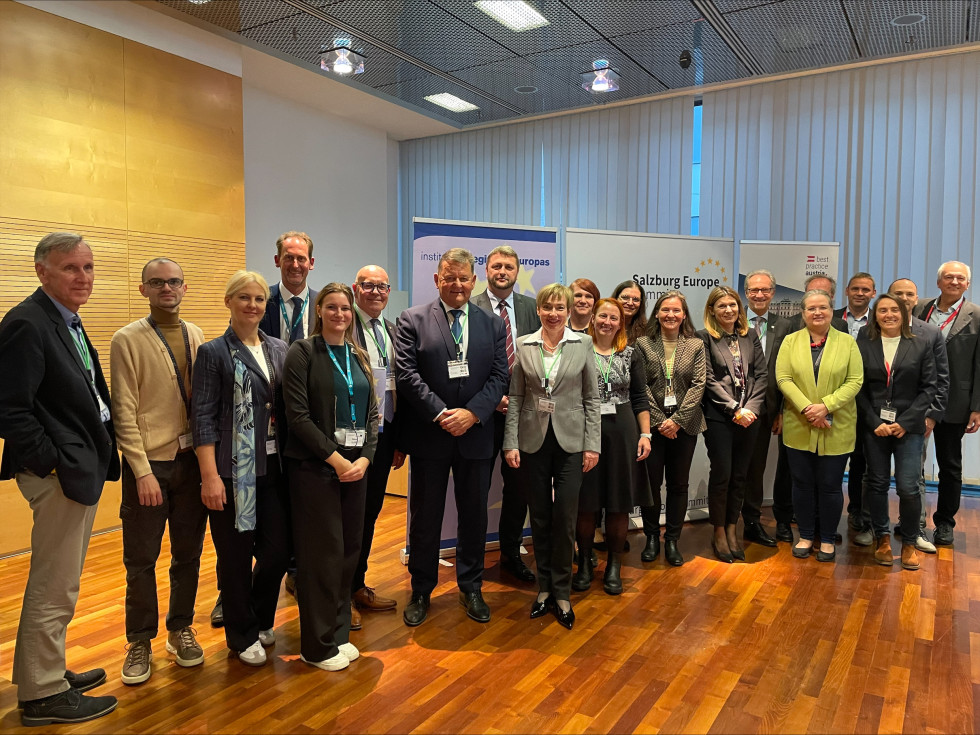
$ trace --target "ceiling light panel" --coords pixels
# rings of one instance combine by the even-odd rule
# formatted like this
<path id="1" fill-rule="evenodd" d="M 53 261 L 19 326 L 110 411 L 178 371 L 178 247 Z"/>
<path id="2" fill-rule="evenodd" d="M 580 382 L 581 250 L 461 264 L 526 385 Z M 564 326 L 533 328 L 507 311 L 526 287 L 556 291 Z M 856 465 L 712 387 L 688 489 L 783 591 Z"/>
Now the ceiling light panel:
<path id="1" fill-rule="evenodd" d="M 533 7 L 523 0 L 477 0 L 474 4 L 477 8 L 495 20 L 514 32 L 523 32 L 547 25 L 551 22 Z"/>
<path id="2" fill-rule="evenodd" d="M 454 124 L 468 125 L 513 119 L 521 115 L 491 101 L 477 96 L 462 87 L 458 87 L 434 75 L 429 74 L 424 77 L 377 88 L 377 91 L 388 94 L 410 103 L 430 115 L 436 115 Z M 424 100 L 426 96 L 447 92 L 479 106 L 480 109 L 462 113 L 451 113 Z"/>
<path id="3" fill-rule="evenodd" d="M 425 96 L 424 100 L 455 113 L 468 112 L 479 110 L 479 106 L 471 103 L 452 94 L 444 92 Z"/>
<path id="4" fill-rule="evenodd" d="M 462 3 L 455 0 L 431 0 L 436 4 L 457 16 L 464 22 L 518 54 L 524 55 L 566 46 L 601 40 L 600 35 L 559 0 L 535 0 L 535 6 L 551 22 L 547 25 L 524 32 L 513 32 L 495 21 L 471 3 Z"/>
<path id="5" fill-rule="evenodd" d="M 967 35 L 968 11 L 967 3 L 955 2 L 881 0 L 868 4 L 845 0 L 844 5 L 863 54 L 870 57 L 881 56 L 919 51 L 957 44 L 965 41 Z M 925 20 L 917 24 L 903 27 L 893 25 L 891 21 L 896 18 L 913 14 L 925 15 Z M 973 3 L 974 12 L 980 12 L 980 3 Z"/>

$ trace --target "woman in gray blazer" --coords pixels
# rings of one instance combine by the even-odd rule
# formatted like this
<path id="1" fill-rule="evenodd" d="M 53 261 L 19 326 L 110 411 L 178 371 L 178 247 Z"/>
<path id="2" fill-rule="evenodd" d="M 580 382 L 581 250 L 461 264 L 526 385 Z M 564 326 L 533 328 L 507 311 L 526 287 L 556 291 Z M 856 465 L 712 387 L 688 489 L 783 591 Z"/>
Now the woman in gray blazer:
<path id="1" fill-rule="evenodd" d="M 572 291 L 562 284 L 550 284 L 537 293 L 537 311 L 543 327 L 534 333 L 518 338 L 503 445 L 505 459 L 512 468 L 522 468 L 528 490 L 533 544 L 540 591 L 530 613 L 532 619 L 552 611 L 560 624 L 571 630 L 574 620 L 570 599 L 575 529 L 582 476 L 596 465 L 601 447 L 599 394 L 591 338 L 571 331 L 565 326 L 572 306 Z"/>

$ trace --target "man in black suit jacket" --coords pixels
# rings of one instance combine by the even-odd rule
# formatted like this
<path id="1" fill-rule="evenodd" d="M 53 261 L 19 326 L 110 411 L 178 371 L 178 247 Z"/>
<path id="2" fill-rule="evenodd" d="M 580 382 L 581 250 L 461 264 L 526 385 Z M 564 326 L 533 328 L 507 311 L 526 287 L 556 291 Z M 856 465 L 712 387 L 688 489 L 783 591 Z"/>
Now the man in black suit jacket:
<path id="1" fill-rule="evenodd" d="M 366 574 L 376 523 L 382 509 L 390 471 L 401 467 L 406 456 L 396 449 L 396 397 L 394 363 L 394 325 L 381 315 L 388 303 L 391 288 L 388 275 L 381 266 L 369 265 L 358 270 L 353 287 L 355 302 L 355 317 L 354 332 L 356 342 L 367 351 L 374 371 L 379 404 L 379 435 L 374 459 L 366 474 L 366 488 L 365 511 L 360 555 L 352 583 L 352 630 L 361 629 L 361 617 L 357 609 L 372 610 L 393 610 L 396 606 L 396 600 L 377 595 L 373 588 L 366 586 Z"/>
<path id="2" fill-rule="evenodd" d="M 964 295 L 970 284 L 971 274 L 969 266 L 956 260 L 939 266 L 937 282 L 940 292 L 939 297 L 921 302 L 915 310 L 915 316 L 939 327 L 945 337 L 950 379 L 946 412 L 933 430 L 939 474 L 937 506 L 933 518 L 935 526 L 933 541 L 935 545 L 952 545 L 955 515 L 959 508 L 962 483 L 962 438 L 965 433 L 975 433 L 980 427 L 980 325 L 980 306 L 966 300 Z"/>
<path id="3" fill-rule="evenodd" d="M 535 299 L 513 292 L 520 266 L 518 255 L 510 246 L 502 245 L 491 251 L 486 262 L 487 290 L 472 299 L 472 303 L 487 312 L 503 319 L 507 334 L 508 370 L 512 372 L 517 338 L 532 333 L 541 327 Z M 520 550 L 528 504 L 526 493 L 521 483 L 521 473 L 511 468 L 501 456 L 500 468 L 503 485 L 498 534 L 502 568 L 520 581 L 535 582 L 534 574 L 521 558 Z M 504 395 L 494 416 L 494 457 L 501 455 L 507 408 L 509 397 Z"/>
<path id="4" fill-rule="evenodd" d="M 395 355 L 400 427 L 399 434 L 405 453 L 411 455 L 409 569 L 412 579 L 412 598 L 403 615 L 407 626 L 417 626 L 426 619 L 431 593 L 438 581 L 438 566 L 441 531 L 449 475 L 452 470 L 457 511 L 457 540 L 456 570 L 461 602 L 472 619 L 488 623 L 491 613 L 481 594 L 487 523 L 487 501 L 493 462 L 493 415 L 509 385 L 504 323 L 468 303 L 475 283 L 473 254 L 456 247 L 443 254 L 434 280 L 440 296 L 435 301 L 407 309 L 397 320 Z"/>
<path id="5" fill-rule="evenodd" d="M 315 305 L 318 292 L 307 286 L 308 274 L 314 267 L 313 244 L 312 239 L 305 232 L 289 231 L 281 234 L 277 241 L 276 267 L 281 271 L 281 283 L 270 286 L 270 297 L 266 307 L 266 312 L 258 327 L 268 335 L 279 338 L 289 343 L 295 339 L 307 338 L 314 327 L 316 314 Z"/>
<path id="6" fill-rule="evenodd" d="M 110 397 L 97 354 L 81 324 L 77 311 L 90 297 L 94 281 L 93 253 L 80 235 L 58 231 L 43 238 L 35 249 L 35 268 L 42 287 L 7 313 L 0 324 L 0 435 L 5 440 L 0 479 L 13 479 L 33 510 L 32 556 L 17 635 L 12 679 L 23 707 L 22 722 L 26 727 L 89 720 L 108 714 L 117 706 L 115 697 L 91 697 L 80 694 L 106 681 L 102 668 L 78 674 L 65 670 L 65 635 L 76 606 L 81 573 L 99 501 L 105 481 L 119 479 L 120 466 L 109 409 Z"/>

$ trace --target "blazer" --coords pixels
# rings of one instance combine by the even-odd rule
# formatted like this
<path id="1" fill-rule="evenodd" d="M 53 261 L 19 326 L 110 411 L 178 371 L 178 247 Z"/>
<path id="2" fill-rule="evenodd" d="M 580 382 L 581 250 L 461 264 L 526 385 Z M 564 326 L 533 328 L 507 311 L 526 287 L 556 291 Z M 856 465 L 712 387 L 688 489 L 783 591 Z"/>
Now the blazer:
<path id="1" fill-rule="evenodd" d="M 837 314 L 843 310 L 836 310 L 831 319 L 831 326 L 835 329 L 849 335 L 848 323 Z M 805 328 L 805 323 L 801 312 L 792 317 L 788 318 L 789 324 L 787 332 L 792 333 Z"/>
<path id="2" fill-rule="evenodd" d="M 765 414 L 771 422 L 781 410 L 783 398 L 775 379 L 775 367 L 777 355 L 784 338 L 791 333 L 791 320 L 769 311 L 766 334 L 767 338 L 763 344 L 763 350 L 766 356 L 767 374 L 766 389 L 764 405 Z M 750 326 L 751 330 L 751 319 L 755 313 L 749 312 Z"/>
<path id="3" fill-rule="evenodd" d="M 706 359 L 704 342 L 698 338 L 679 335 L 674 356 L 674 367 L 672 375 L 672 387 L 678 406 L 670 416 L 664 405 L 666 387 L 666 359 L 662 340 L 645 336 L 638 339 L 634 346 L 639 351 L 645 370 L 648 395 L 650 402 L 651 427 L 656 428 L 669 417 L 689 435 L 696 436 L 706 429 L 702 405 L 706 382 Z"/>
<path id="4" fill-rule="evenodd" d="M 949 423 L 968 423 L 970 413 L 980 411 L 980 348 L 978 348 L 978 336 L 980 336 L 980 305 L 964 300 L 961 310 L 950 327 L 945 339 L 949 373 L 949 390 L 945 413 L 942 420 Z M 925 321 L 928 314 L 937 299 L 929 299 L 920 302 L 913 311 L 913 315 Z"/>
<path id="5" fill-rule="evenodd" d="M 809 332 L 805 329 L 786 336 L 777 357 L 776 380 L 786 400 L 783 409 L 783 440 L 785 446 L 822 455 L 839 455 L 852 453 L 855 445 L 857 418 L 856 397 L 864 380 L 864 370 L 860 352 L 854 340 L 845 332 L 833 329 L 829 331 L 818 373 L 818 380 L 814 382 L 814 375 Z M 824 403 L 833 417 L 831 429 L 813 428 L 802 414 L 803 408 L 812 403 Z"/>
<path id="6" fill-rule="evenodd" d="M 538 399 L 546 396 L 542 383 L 545 376 L 540 353 L 542 339 L 540 330 L 519 338 L 515 346 L 516 358 L 510 386 L 509 402 L 502 449 L 518 449 L 523 452 L 537 452 L 542 446 L 550 423 L 560 446 L 566 452 L 601 451 L 601 415 L 597 373 L 591 337 L 568 330 L 557 371 L 553 379 L 552 398 L 556 403 L 553 415 L 537 410 Z"/>
<path id="7" fill-rule="evenodd" d="M 513 293 L 514 310 L 517 324 L 512 326 L 512 330 L 516 327 L 512 337 L 516 340 L 519 336 L 523 336 L 538 330 L 541 326 L 535 299 L 517 293 Z M 488 292 L 484 291 L 471 299 L 472 303 L 489 313 L 499 317 L 499 312 L 495 311 L 492 307 Z"/>
<path id="8" fill-rule="evenodd" d="M 111 421 L 103 424 L 96 398 L 92 391 L 90 374 L 84 365 L 62 315 L 46 293 L 40 288 L 6 313 L 0 325 L 0 435 L 4 440 L 0 479 L 11 479 L 25 469 L 42 478 L 55 471 L 64 496 L 83 505 L 92 506 L 98 504 L 105 481 L 120 478 L 120 464 Z M 95 374 L 95 386 L 106 406 L 110 406 L 110 396 L 96 350 L 85 335 Z"/>
<path id="9" fill-rule="evenodd" d="M 355 309 L 354 320 L 354 340 L 357 345 L 366 350 L 367 350 L 367 337 L 364 332 L 364 327 Z M 382 319 L 389 342 L 394 354 L 395 342 L 395 325 L 387 319 Z M 394 411 L 392 420 L 388 425 L 393 425 L 397 424 L 397 391 L 394 391 L 388 398 L 392 399 L 394 406 Z M 383 416 L 379 415 L 379 422 L 383 422 Z M 394 370 L 394 363 L 391 364 L 392 370 Z M 373 386 L 373 376 L 371 376 L 371 381 Z"/>
<path id="10" fill-rule="evenodd" d="M 890 403 L 897 413 L 895 421 L 910 434 L 924 434 L 926 413 L 936 397 L 936 369 L 931 344 L 924 339 L 917 337 L 908 338 L 903 336 L 900 340 L 892 366 Z M 872 431 L 885 422 L 879 415 L 889 396 L 888 379 L 884 361 L 883 344 L 882 339 L 871 340 L 863 328 L 856 341 L 864 364 L 864 382 L 857 398 L 859 417 L 866 430 Z"/>
<path id="11" fill-rule="evenodd" d="M 335 387 L 334 370 L 323 335 L 318 335 L 295 341 L 290 345 L 285 358 L 282 383 L 286 413 L 289 430 L 285 451 L 286 456 L 297 460 L 314 459 L 324 461 L 339 448 L 335 438 L 338 396 Z M 352 359 L 351 368 L 362 370 L 370 388 L 367 407 L 357 406 L 357 411 L 366 410 L 365 441 L 360 455 L 373 462 L 378 440 L 378 406 L 372 373 L 364 371 L 359 360 Z M 347 387 L 341 383 L 343 405 L 345 413 L 348 405 Z"/>
<path id="12" fill-rule="evenodd" d="M 282 378 L 287 346 L 285 342 L 267 335 L 260 330 L 259 334 L 265 354 L 272 366 L 271 385 L 249 351 L 243 344 L 230 326 L 223 335 L 200 346 L 194 366 L 192 402 L 192 424 L 195 447 L 215 443 L 215 456 L 219 475 L 224 478 L 232 477 L 232 462 L 234 419 L 234 377 L 235 369 L 231 351 L 240 352 L 245 364 L 251 372 L 252 382 L 256 476 L 265 476 L 267 469 L 267 455 L 265 451 L 270 415 L 274 416 L 276 431 L 277 456 L 288 444 L 286 417 L 282 391 Z"/>
<path id="13" fill-rule="evenodd" d="M 288 334 L 284 338 L 281 332 L 281 309 L 282 297 L 280 292 L 279 283 L 270 286 L 270 297 L 266 305 L 266 310 L 258 328 L 267 335 L 279 339 L 287 340 Z M 312 335 L 316 319 L 316 311 L 314 307 L 319 291 L 309 288 L 309 301 L 307 311 L 307 333 Z"/>
<path id="14" fill-rule="evenodd" d="M 704 341 L 707 361 L 705 393 L 702 400 L 706 420 L 730 422 L 739 406 L 735 385 L 733 357 L 724 339 L 714 337 L 706 330 L 701 330 L 696 333 Z M 767 363 L 761 343 L 754 330 L 750 329 L 746 335 L 737 337 L 746 384 L 743 406 L 757 415 L 763 413 L 767 383 Z"/>
<path id="15" fill-rule="evenodd" d="M 399 450 L 417 457 L 448 460 L 456 449 L 465 459 L 489 459 L 493 456 L 494 412 L 507 389 L 509 378 L 506 349 L 506 334 L 503 321 L 471 305 L 467 317 L 469 377 L 449 379 L 447 362 L 456 359 L 456 349 L 441 299 L 432 302 L 407 309 L 397 318 L 395 330 L 395 364 L 401 426 L 398 433 Z M 476 415 L 478 422 L 461 437 L 453 437 L 434 420 L 446 408 L 466 408 Z"/>

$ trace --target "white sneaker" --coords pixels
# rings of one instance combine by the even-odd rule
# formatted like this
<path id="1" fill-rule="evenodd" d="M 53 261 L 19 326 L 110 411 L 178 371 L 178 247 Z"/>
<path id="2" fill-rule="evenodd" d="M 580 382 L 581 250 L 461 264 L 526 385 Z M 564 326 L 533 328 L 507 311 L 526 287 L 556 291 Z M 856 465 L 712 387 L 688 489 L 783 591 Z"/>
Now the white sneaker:
<path id="1" fill-rule="evenodd" d="M 300 659 L 306 663 L 318 668 L 328 671 L 338 671 L 347 668 L 351 662 L 343 653 L 339 653 L 333 657 L 320 661 L 310 661 L 306 659 L 301 655 Z"/>
<path id="2" fill-rule="evenodd" d="M 276 637 L 274 629 L 270 629 L 264 630 L 260 630 L 258 634 L 258 639 L 262 646 L 266 647 L 270 647 L 274 645 L 276 641 Z"/>
<path id="3" fill-rule="evenodd" d="M 259 666 L 264 665 L 267 661 L 267 657 L 260 641 L 256 641 L 245 650 L 239 653 L 239 659 L 248 666 Z"/>
<path id="4" fill-rule="evenodd" d="M 920 535 L 916 538 L 915 545 L 916 550 L 926 553 L 934 554 L 937 553 L 936 546 L 923 535 Z"/>
<path id="5" fill-rule="evenodd" d="M 339 645 L 338 648 L 341 654 L 342 654 L 351 662 L 352 662 L 359 658 L 360 654 L 359 650 L 351 643 L 347 642 Z"/>

